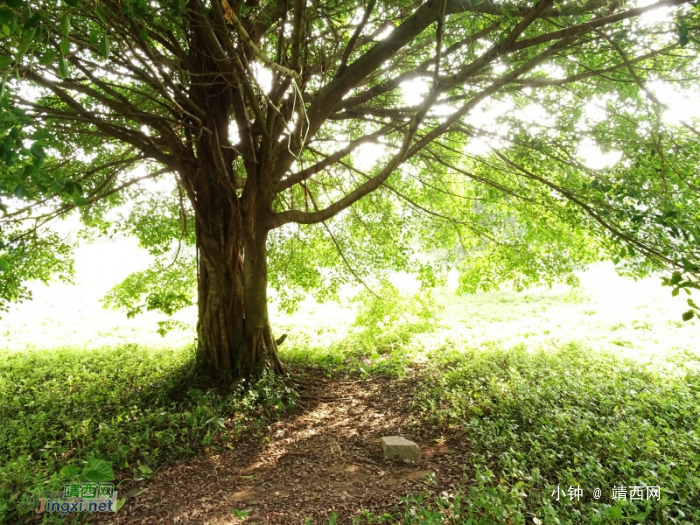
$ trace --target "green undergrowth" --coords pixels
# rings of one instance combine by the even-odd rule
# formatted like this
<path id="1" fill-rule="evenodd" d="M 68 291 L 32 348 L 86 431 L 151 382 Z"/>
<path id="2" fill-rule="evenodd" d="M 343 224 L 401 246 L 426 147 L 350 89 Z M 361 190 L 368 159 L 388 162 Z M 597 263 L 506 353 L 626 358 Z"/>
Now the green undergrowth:
<path id="1" fill-rule="evenodd" d="M 440 501 L 415 503 L 414 517 L 404 523 L 436 524 L 451 516 L 449 523 L 472 524 L 512 523 L 583 524 L 631 523 L 678 524 L 700 523 L 700 382 L 697 355 L 676 356 L 673 365 L 662 368 L 639 364 L 571 344 L 556 350 L 530 352 L 523 348 L 474 350 L 442 354 L 433 358 L 431 371 L 416 395 L 415 407 L 429 422 L 461 431 L 471 450 L 462 496 L 445 493 Z M 648 486 L 660 486 L 660 500 L 646 498 Z M 631 500 L 632 487 L 643 487 L 643 500 Z M 569 488 L 582 488 L 583 496 L 569 498 Z M 626 488 L 626 499 L 621 499 L 618 487 Z M 599 499 L 594 498 L 594 489 L 601 489 Z M 428 517 L 433 513 L 441 519 Z"/>
<path id="2" fill-rule="evenodd" d="M 422 291 L 413 295 L 403 295 L 390 283 L 375 292 L 364 290 L 353 299 L 358 312 L 352 327 L 345 337 L 329 344 L 321 337 L 285 347 L 283 353 L 285 360 L 306 367 L 322 368 L 327 374 L 342 373 L 379 374 L 395 377 L 403 375 L 412 358 L 421 353 L 423 348 L 415 342 L 415 336 L 431 332 L 440 326 L 441 307 L 429 291 Z"/>
<path id="3" fill-rule="evenodd" d="M 70 349 L 0 354 L 0 523 L 22 523 L 31 522 L 36 496 L 50 490 L 61 490 L 63 484 L 73 480 L 89 460 L 103 460 L 113 467 L 119 481 L 148 478 L 154 469 L 168 462 L 206 451 L 233 446 L 230 441 L 241 431 L 254 427 L 263 428 L 294 399 L 293 391 L 268 376 L 246 389 L 244 383 L 226 383 L 215 389 L 202 386 L 205 380 L 195 373 L 193 352 L 187 349 L 173 350 L 156 350 L 133 346 L 95 350 Z M 65 521 L 56 513 L 44 516 L 44 523 Z"/>

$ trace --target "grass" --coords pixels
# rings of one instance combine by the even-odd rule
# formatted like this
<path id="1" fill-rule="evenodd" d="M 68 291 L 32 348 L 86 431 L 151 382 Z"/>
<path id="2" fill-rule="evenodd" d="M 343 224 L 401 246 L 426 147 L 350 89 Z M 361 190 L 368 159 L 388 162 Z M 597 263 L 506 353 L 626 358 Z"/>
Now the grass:
<path id="1" fill-rule="evenodd" d="M 690 524 L 700 522 L 700 374 L 697 367 L 699 355 L 677 352 L 661 366 L 631 361 L 573 344 L 532 352 L 522 346 L 507 350 L 495 344 L 479 349 L 436 350 L 422 372 L 426 377 L 413 405 L 417 418 L 464 434 L 473 450 L 462 488 L 436 499 L 415 495 L 407 498 L 403 524 L 465 524 L 530 523 L 534 517 L 547 524 L 590 523 L 631 523 Z M 160 465 L 213 448 L 225 448 L 232 435 L 249 428 L 262 428 L 293 399 L 293 393 L 268 377 L 246 391 L 238 385 L 218 391 L 192 387 L 192 351 L 152 350 L 131 346 L 121 348 L 81 351 L 67 349 L 49 352 L 6 353 L 0 360 L 0 517 L 0 523 L 29 522 L 37 493 L 62 487 L 88 460 L 96 458 L 110 462 L 121 478 L 146 477 Z M 393 331 L 380 326 L 383 339 L 378 347 L 375 321 L 385 313 L 366 314 L 362 325 L 346 345 L 331 346 L 326 354 L 314 354 L 305 363 L 393 375 L 416 365 L 410 342 L 415 333 L 412 323 Z M 660 486 L 660 500 L 614 501 L 611 490 L 619 486 Z M 583 488 L 583 498 L 553 497 L 557 487 L 567 492 L 570 486 Z M 413 303 L 413 315 L 427 322 L 430 310 L 424 302 Z M 44 516 L 45 523 L 61 523 L 61 516 Z M 603 490 L 598 500 L 591 496 L 594 488 Z M 401 311 L 412 313 L 410 304 Z"/>
<path id="2" fill-rule="evenodd" d="M 397 377 L 414 372 L 426 375 L 413 407 L 417 419 L 463 434 L 473 450 L 462 485 L 449 494 L 409 496 L 401 516 L 358 516 L 357 523 L 454 524 L 538 523 L 551 524 L 700 523 L 700 390 L 698 354 L 693 349 L 698 323 L 683 324 L 657 283 L 621 284 L 617 281 L 596 282 L 574 293 L 562 288 L 534 290 L 519 294 L 507 291 L 460 297 L 441 291 L 432 298 L 421 294 L 408 298 L 389 287 L 380 294 L 391 299 L 390 307 L 376 302 L 370 294 L 363 294 L 348 307 L 308 304 L 294 317 L 276 315 L 278 331 L 291 334 L 281 351 L 285 360 L 333 374 L 349 372 Z M 236 384 L 212 390 L 197 384 L 192 351 L 182 345 L 191 339 L 191 333 L 171 334 L 157 348 L 144 334 L 148 327 L 99 312 L 98 294 L 91 294 L 96 305 L 81 299 L 81 313 L 71 320 L 70 308 L 58 303 L 42 312 L 46 301 L 21 306 L 0 323 L 8 348 L 0 351 L 0 523 L 30 522 L 37 493 L 59 489 L 93 459 L 110 463 L 119 481 L 148 477 L 157 467 L 189 456 L 226 448 L 237 433 L 265 426 L 295 399 L 292 391 L 267 377 L 247 390 Z M 612 500 L 613 487 L 660 486 L 660 500 Z M 581 487 L 584 496 L 578 499 L 552 495 L 557 488 Z M 59 515 L 43 515 L 44 523 L 64 523 Z M 98 311 L 99 322 L 91 323 L 92 311 Z M 600 498 L 592 498 L 595 488 L 602 489 Z"/>
<path id="3" fill-rule="evenodd" d="M 497 348 L 442 353 L 432 368 L 427 388 L 420 390 L 415 409 L 430 421 L 463 432 L 473 450 L 466 480 L 471 486 L 465 499 L 442 501 L 448 515 L 461 517 L 455 523 L 499 523 L 532 523 L 533 518 L 552 524 L 584 523 L 588 524 L 625 523 L 691 524 L 700 522 L 700 375 L 697 355 L 676 355 L 675 364 L 662 369 L 570 344 L 556 350 L 530 352 L 522 347 L 508 350 Z M 660 486 L 659 500 L 630 501 L 631 486 Z M 557 488 L 568 493 L 569 487 L 581 487 L 583 498 L 555 497 Z M 629 496 L 624 500 L 611 498 L 614 487 L 625 486 Z M 592 496 L 596 487 L 603 492 L 598 500 Z"/>
<path id="4" fill-rule="evenodd" d="M 196 387 L 198 379 L 192 375 L 194 361 L 192 350 L 147 349 L 133 345 L 85 351 L 66 349 L 47 352 L 0 353 L 0 523 L 22 523 L 31 521 L 37 495 L 50 490 L 56 491 L 75 477 L 89 460 L 98 459 L 108 462 L 122 479 L 148 477 L 153 470 L 165 463 L 208 451 L 209 447 L 224 448 L 235 434 L 251 428 L 263 428 L 284 409 L 285 403 L 293 400 L 292 391 L 267 376 L 247 390 L 239 383 L 216 390 Z M 44 516 L 44 522 L 62 523 L 62 517 Z"/>

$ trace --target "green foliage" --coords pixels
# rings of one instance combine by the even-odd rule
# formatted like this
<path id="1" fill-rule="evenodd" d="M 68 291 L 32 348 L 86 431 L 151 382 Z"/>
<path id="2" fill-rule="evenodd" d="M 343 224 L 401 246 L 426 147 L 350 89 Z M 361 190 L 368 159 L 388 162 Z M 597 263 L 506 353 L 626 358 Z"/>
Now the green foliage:
<path id="1" fill-rule="evenodd" d="M 95 209 L 83 219 L 90 228 L 84 233 L 90 238 L 92 234 L 105 235 L 123 234 L 136 236 L 141 247 L 146 249 L 154 258 L 152 264 L 145 270 L 133 273 L 104 296 L 102 302 L 106 308 L 125 310 L 127 317 L 131 318 L 145 311 L 158 311 L 169 316 L 194 303 L 196 299 L 197 267 L 193 247 L 195 243 L 194 222 L 188 205 L 178 192 L 156 191 L 151 193 L 127 192 L 132 202 L 128 212 L 120 212 L 118 222 L 105 219 L 110 207 Z M 181 326 L 176 320 L 167 319 L 158 322 L 157 332 L 164 335 L 172 329 Z"/>
<path id="2" fill-rule="evenodd" d="M 236 518 L 244 518 L 248 516 L 249 511 L 245 510 L 232 509 L 232 515 Z"/>
<path id="3" fill-rule="evenodd" d="M 59 236 L 55 234 L 38 236 L 32 231 L 24 231 L 17 228 L 4 229 L 0 228 L 0 312 L 7 310 L 10 304 L 14 302 L 20 302 L 31 299 L 32 295 L 27 285 L 27 280 L 34 280 L 47 283 L 55 279 L 65 282 L 71 282 L 73 271 L 72 246 Z"/>
<path id="4" fill-rule="evenodd" d="M 682 360 L 669 373 L 572 345 L 553 351 L 530 352 L 517 348 L 507 351 L 497 348 L 443 354 L 425 388 L 419 391 L 416 407 L 430 421 L 463 431 L 471 446 L 469 471 L 474 473 L 476 484 L 470 488 L 467 503 L 453 499 L 451 512 L 465 512 L 473 522 L 458 520 L 454 523 L 495 523 L 499 515 L 521 524 L 524 516 L 536 516 L 544 523 L 628 523 L 642 520 L 662 524 L 691 524 L 700 520 L 700 427 L 697 420 L 700 379 L 697 369 L 684 367 Z M 661 500 L 613 501 L 612 488 L 619 486 L 661 486 Z M 581 487 L 585 494 L 580 500 L 551 496 L 556 487 Z M 591 496 L 595 487 L 603 492 L 598 501 Z"/>
<path id="5" fill-rule="evenodd" d="M 458 491 L 451 494 L 443 494 L 432 501 L 420 494 L 400 499 L 406 504 L 406 510 L 400 523 L 404 525 L 441 525 L 445 523 L 460 525 L 492 525 L 498 523 L 506 523 L 516 525 L 522 525 L 526 524 L 524 514 L 520 511 L 522 499 L 527 496 L 522 491 L 522 485 L 511 488 L 500 485 L 493 485 L 494 477 L 493 473 L 487 470 L 483 472 L 477 469 L 475 482 L 470 488 L 467 494 L 463 494 Z"/>
<path id="6" fill-rule="evenodd" d="M 199 49 L 209 29 L 218 35 L 224 55 L 237 48 L 240 36 L 209 7 L 180 0 L 128 0 L 112 4 L 48 0 L 9 0 L 0 7 L 0 211 L 0 275 L 12 281 L 0 288 L 1 302 L 26 297 L 23 283 L 36 277 L 38 264 L 24 264 L 21 244 L 34 235 L 35 260 L 62 254 L 44 267 L 42 277 L 70 273 L 61 241 L 43 236 L 52 217 L 77 212 L 89 227 L 103 234 L 122 232 L 134 235 L 157 257 L 172 253 L 174 243 L 193 248 L 195 208 L 203 226 L 209 213 L 223 223 L 255 201 L 262 207 L 244 217 L 265 216 L 264 224 L 288 212 L 306 214 L 272 230 L 269 238 L 270 280 L 284 309 L 293 309 L 309 291 L 319 300 L 337 299 L 339 288 L 349 281 L 379 282 L 392 270 L 412 272 L 428 286 L 441 283 L 448 269 L 459 269 L 461 292 L 495 289 L 506 280 L 518 288 L 573 279 L 573 271 L 599 259 L 613 259 L 624 273 L 640 276 L 659 269 L 681 272 L 683 289 L 697 288 L 700 265 L 696 160 L 698 156 L 697 125 L 668 123 L 649 90 L 658 81 L 692 95 L 696 90 L 699 11 L 687 2 L 670 9 L 671 19 L 654 22 L 629 13 L 623 2 L 555 2 L 540 16 L 526 18 L 531 1 L 484 7 L 481 2 L 448 2 L 445 20 L 438 23 L 425 3 L 381 0 L 370 4 L 365 27 L 359 27 L 357 14 L 366 4 L 323 0 L 301 18 L 267 1 L 233 7 L 253 36 L 259 60 L 305 71 L 301 96 L 287 97 L 290 77 L 275 74 L 272 90 L 246 81 L 254 76 L 232 56 L 208 64 L 212 79 L 199 81 L 212 50 Z M 193 271 L 193 264 L 174 265 L 166 278 L 158 272 L 169 264 L 165 259 L 112 292 L 106 302 L 134 314 L 151 308 L 171 313 L 191 300 L 190 277 L 174 275 Z M 621 156 L 613 166 L 593 169 L 580 156 L 586 141 Z M 393 50 L 379 37 L 389 20 L 409 20 L 406 38 Z M 436 91 L 430 109 L 405 98 L 409 78 Z M 272 29 L 300 19 L 297 44 Z M 307 224 L 310 213 L 339 204 L 336 216 Z M 351 194 L 372 179 L 373 191 L 348 207 Z M 366 162 L 366 145 L 382 148 L 374 162 Z M 308 176 L 280 189 L 286 179 L 305 170 Z M 432 81 L 438 37 L 444 50 Z M 109 212 L 127 203 L 134 211 L 113 216 Z M 605 112 L 601 119 L 590 117 L 591 105 Z M 244 93 L 235 112 L 231 93 Z M 480 139 L 487 147 L 477 154 L 472 147 Z M 230 192 L 224 200 L 208 199 L 224 191 Z M 698 314 L 691 302 L 685 320 Z M 523 33 L 509 35 L 524 19 Z M 252 137 L 246 147 L 235 135 Z M 176 174 L 175 181 L 165 180 L 165 170 Z M 243 91 L 232 79 L 246 80 Z M 491 117 L 490 109 L 507 108 Z"/>
<path id="7" fill-rule="evenodd" d="M 359 341 L 366 346 L 366 350 L 372 350 L 380 354 L 390 352 L 394 346 L 400 346 L 406 344 L 413 335 L 433 331 L 437 326 L 437 317 L 441 308 L 436 303 L 429 290 L 424 290 L 412 296 L 402 295 L 398 289 L 387 282 L 381 289 L 375 291 L 363 290 L 352 300 L 358 304 L 358 313 L 354 325 L 362 330 L 358 336 Z"/>
<path id="8" fill-rule="evenodd" d="M 0 355 L 0 523 L 27 523 L 32 521 L 34 496 L 48 490 L 60 490 L 67 481 L 110 481 L 115 475 L 119 478 L 148 478 L 156 468 L 165 462 L 199 453 L 206 447 L 216 449 L 228 446 L 233 437 L 244 429 L 261 425 L 278 414 L 285 404 L 294 400 L 291 390 L 267 376 L 247 389 L 240 383 L 218 390 L 186 388 L 186 384 L 197 379 L 192 376 L 194 363 L 191 350 L 150 350 L 135 346 L 95 350 L 67 349 L 51 352 L 4 353 Z"/>
<path id="9" fill-rule="evenodd" d="M 320 335 L 321 345 L 314 340 L 300 338 L 295 345 L 284 348 L 284 359 L 306 365 L 321 366 L 329 373 L 340 370 L 357 371 L 363 374 L 376 373 L 392 376 L 403 375 L 404 369 L 411 358 L 420 348 L 420 344 L 414 345 L 415 336 L 438 329 L 442 307 L 437 304 L 430 291 L 424 290 L 412 296 L 402 294 L 391 284 L 387 284 L 375 291 L 363 290 L 351 300 L 356 306 L 358 312 L 351 330 L 345 338 L 328 345 Z"/>
<path id="10" fill-rule="evenodd" d="M 82 469 L 82 477 L 89 482 L 108 482 L 114 480 L 114 475 L 111 464 L 104 460 L 94 458 L 87 461 L 87 465 Z"/>
<path id="11" fill-rule="evenodd" d="M 144 311 L 159 311 L 169 316 L 181 309 L 193 303 L 196 283 L 196 261 L 191 257 L 182 257 L 166 264 L 160 258 L 148 269 L 132 274 L 121 283 L 115 286 L 103 299 L 103 305 L 115 309 L 121 308 L 125 309 L 128 317 L 132 317 Z M 167 328 L 171 325 L 163 324 L 161 328 Z"/>
<path id="12" fill-rule="evenodd" d="M 279 303 L 285 311 L 294 311 L 300 300 L 310 294 L 320 302 L 337 299 L 340 287 L 347 283 L 357 284 L 358 279 L 368 283 L 376 283 L 387 277 L 391 270 L 408 271 L 428 277 L 430 266 L 420 263 L 415 256 L 418 250 L 410 245 L 415 239 L 415 232 L 401 215 L 401 209 L 391 195 L 384 192 L 378 192 L 357 203 L 352 213 L 340 220 L 330 221 L 322 226 L 312 226 L 275 230 L 271 232 L 268 245 L 270 284 L 275 290 Z M 291 198 L 303 201 L 304 196 L 295 194 Z"/>

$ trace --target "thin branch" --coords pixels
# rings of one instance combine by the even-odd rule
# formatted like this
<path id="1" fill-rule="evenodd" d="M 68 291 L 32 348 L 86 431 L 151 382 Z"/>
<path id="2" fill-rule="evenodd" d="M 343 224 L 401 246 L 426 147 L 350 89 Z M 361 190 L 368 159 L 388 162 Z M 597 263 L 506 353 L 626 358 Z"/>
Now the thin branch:
<path id="1" fill-rule="evenodd" d="M 80 207 L 89 205 L 94 203 L 142 181 L 154 178 L 163 174 L 174 171 L 173 169 L 166 167 L 144 176 L 132 179 L 106 192 L 99 195 L 94 195 L 81 204 Z M 40 220 L 44 219 L 49 220 L 60 216 L 78 207 L 76 204 L 65 204 L 56 209 L 41 215 L 28 217 L 19 220 Z"/>
<path id="2" fill-rule="evenodd" d="M 369 0 L 366 7 L 361 20 L 352 35 L 343 53 L 337 73 L 338 76 L 344 71 L 347 66 L 347 62 L 353 50 L 358 39 L 362 33 L 376 4 L 376 0 Z"/>
<path id="3" fill-rule="evenodd" d="M 343 262 L 348 270 L 359 283 L 371 294 L 380 299 L 382 298 L 374 292 L 357 273 L 346 257 L 337 240 L 325 221 L 321 223 L 327 232 L 335 246 Z M 318 207 L 312 194 L 304 184 L 303 187 L 310 198 L 315 210 L 318 211 Z"/>
<path id="4" fill-rule="evenodd" d="M 515 43 L 513 49 L 518 50 L 527 48 L 537 45 L 566 37 L 577 36 L 597 28 L 608 26 L 616 22 L 637 17 L 647 12 L 663 7 L 671 7 L 690 3 L 693 0 L 663 0 L 657 3 L 635 8 L 609 16 L 600 18 L 584 23 L 535 37 L 524 39 Z"/>
<path id="5" fill-rule="evenodd" d="M 298 73 L 277 63 L 272 60 L 264 53 L 260 50 L 250 37 L 235 13 L 232 10 L 227 13 L 228 17 L 227 20 L 232 24 L 243 43 L 253 54 L 258 59 L 269 68 L 282 74 L 296 79 L 300 78 Z"/>
<path id="6" fill-rule="evenodd" d="M 390 127 L 386 126 L 372 134 L 364 136 L 349 143 L 346 147 L 327 156 L 321 161 L 313 165 L 287 177 L 278 183 L 275 190 L 278 193 L 290 188 L 294 185 L 310 178 L 327 167 L 353 152 L 359 146 L 368 142 L 372 142 L 383 136 L 389 131 Z M 309 148 L 312 152 L 316 153 L 313 149 Z"/>

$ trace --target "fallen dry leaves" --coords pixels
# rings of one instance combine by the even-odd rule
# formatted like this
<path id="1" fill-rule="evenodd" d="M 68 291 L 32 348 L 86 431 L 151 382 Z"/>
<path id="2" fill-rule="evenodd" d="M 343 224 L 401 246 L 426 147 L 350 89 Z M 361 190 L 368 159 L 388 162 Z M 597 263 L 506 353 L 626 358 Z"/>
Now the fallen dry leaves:
<path id="1" fill-rule="evenodd" d="M 446 436 L 442 430 L 420 424 L 410 410 L 413 391 L 419 383 L 417 379 L 398 380 L 379 377 L 362 380 L 333 380 L 311 376 L 301 384 L 300 408 L 268 426 L 264 433 L 244 435 L 234 443 L 234 449 L 199 457 L 158 470 L 145 486 L 136 482 L 124 483 L 119 487 L 120 495 L 129 494 L 124 506 L 117 514 L 105 513 L 91 517 L 91 524 L 157 524 L 220 525 L 240 523 L 275 524 L 304 524 L 308 517 L 314 525 L 326 525 L 333 512 L 339 515 L 338 524 L 349 523 L 364 510 L 380 515 L 387 512 L 397 515 L 400 498 L 410 494 L 452 492 L 462 478 L 462 469 L 468 453 L 466 442 L 456 436 Z M 388 435 L 401 435 L 421 445 L 422 460 L 416 465 L 388 462 L 383 459 L 379 438 Z M 232 515 L 232 509 L 249 510 L 248 518 L 239 519 Z M 426 479 L 427 474 L 434 474 L 434 481 L 429 483 Z"/>

